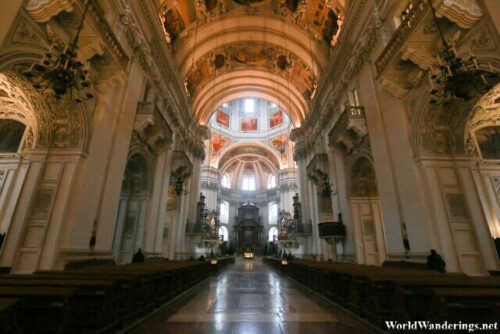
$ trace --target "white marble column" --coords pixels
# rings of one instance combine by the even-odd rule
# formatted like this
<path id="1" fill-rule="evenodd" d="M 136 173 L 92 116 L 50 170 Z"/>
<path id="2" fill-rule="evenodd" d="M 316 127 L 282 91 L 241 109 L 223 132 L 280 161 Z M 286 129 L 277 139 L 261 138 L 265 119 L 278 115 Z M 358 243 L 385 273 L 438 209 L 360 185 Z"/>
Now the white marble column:
<path id="1" fill-rule="evenodd" d="M 17 201 L 15 210 L 12 216 L 9 229 L 8 228 L 0 256 L 0 267 L 12 267 L 17 251 L 22 245 L 22 237 L 31 214 L 31 210 L 38 187 L 44 171 L 47 151 L 34 151 L 25 153 L 24 158 L 28 167 L 26 175 L 24 179 L 21 192 Z"/>
<path id="2" fill-rule="evenodd" d="M 97 219 L 99 208 L 103 200 L 102 198 L 111 157 L 113 153 L 113 134 L 120 132 L 119 122 L 123 100 L 123 84 L 116 80 L 110 80 L 99 86 L 99 93 L 96 98 L 97 103 L 95 110 L 91 140 L 88 155 L 82 160 L 73 189 L 69 195 L 71 199 L 68 205 L 67 220 L 63 227 L 63 234 L 60 241 L 61 252 L 64 257 L 76 258 L 88 256 L 89 244 L 93 227 Z M 121 189 L 121 183 L 114 186 Z M 126 156 L 123 163 L 126 164 Z"/>
<path id="3" fill-rule="evenodd" d="M 136 60 L 131 66 L 125 91 L 124 97 L 118 105 L 121 111 L 118 118 L 116 129 L 113 136 L 113 142 L 106 170 L 106 175 L 96 219 L 98 228 L 95 249 L 106 251 L 111 250 L 118 208 L 118 200 L 120 196 L 123 178 L 128 156 L 131 137 L 134 125 L 138 102 L 142 100 L 144 75 L 139 63 Z"/>
<path id="4" fill-rule="evenodd" d="M 172 152 L 172 147 L 168 145 L 161 153 L 157 155 L 156 160 L 153 193 L 149 202 L 149 210 L 146 223 L 144 238 L 144 249 L 145 253 L 151 256 L 160 256 L 163 236 L 163 228 L 165 223 L 166 203 L 167 196 L 170 179 Z"/>

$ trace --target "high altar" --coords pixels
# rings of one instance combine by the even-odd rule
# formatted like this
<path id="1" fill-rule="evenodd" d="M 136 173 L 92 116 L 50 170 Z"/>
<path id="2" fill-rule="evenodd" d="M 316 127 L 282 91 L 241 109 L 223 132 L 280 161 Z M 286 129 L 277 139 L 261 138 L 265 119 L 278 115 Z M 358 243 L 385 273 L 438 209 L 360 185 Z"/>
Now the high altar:
<path id="1" fill-rule="evenodd" d="M 257 254 L 262 253 L 264 245 L 262 239 L 263 226 L 261 224 L 261 219 L 259 215 L 259 208 L 253 204 L 247 203 L 241 205 L 238 209 L 238 215 L 236 219 L 234 231 L 235 248 L 238 253 L 242 252 L 246 250 L 250 250 Z"/>

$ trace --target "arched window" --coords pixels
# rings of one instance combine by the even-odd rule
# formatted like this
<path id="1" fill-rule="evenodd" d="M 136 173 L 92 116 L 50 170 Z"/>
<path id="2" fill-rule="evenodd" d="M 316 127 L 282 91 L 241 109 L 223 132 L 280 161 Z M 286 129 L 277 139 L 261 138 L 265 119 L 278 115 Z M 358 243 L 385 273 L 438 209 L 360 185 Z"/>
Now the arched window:
<path id="1" fill-rule="evenodd" d="M 223 187 L 228 188 L 228 189 L 231 188 L 231 179 L 230 175 L 226 174 L 224 174 L 222 178 L 222 179 L 221 183 Z"/>
<path id="2" fill-rule="evenodd" d="M 220 205 L 220 221 L 221 223 L 226 224 L 229 222 L 229 203 L 226 201 L 222 201 Z"/>
<path id="3" fill-rule="evenodd" d="M 269 176 L 268 174 L 267 184 L 267 188 L 270 189 L 275 188 L 276 186 L 276 176 L 272 174 L 270 174 Z"/>
<path id="4" fill-rule="evenodd" d="M 219 240 L 226 241 L 228 241 L 229 233 L 228 234 L 228 229 L 224 226 L 220 226 L 219 229 Z"/>
<path id="5" fill-rule="evenodd" d="M 126 193 L 133 194 L 137 194 L 144 193 L 149 191 L 148 169 L 147 162 L 142 154 L 135 154 L 130 157 L 126 167 L 124 178 L 122 186 L 122 194 Z"/>
<path id="6" fill-rule="evenodd" d="M 256 181 L 254 176 L 244 176 L 242 182 L 242 190 L 256 190 Z"/>
<path id="7" fill-rule="evenodd" d="M 253 114 L 255 110 L 255 103 L 254 99 L 249 98 L 244 101 L 244 112 L 247 114 Z"/>
<path id="8" fill-rule="evenodd" d="M 269 242 L 270 242 L 274 241 L 278 239 L 278 229 L 275 227 L 271 227 L 268 234 L 268 238 Z"/>
<path id="9" fill-rule="evenodd" d="M 269 216 L 269 225 L 273 225 L 277 224 L 278 216 L 278 206 L 276 202 L 271 202 L 268 204 Z"/>

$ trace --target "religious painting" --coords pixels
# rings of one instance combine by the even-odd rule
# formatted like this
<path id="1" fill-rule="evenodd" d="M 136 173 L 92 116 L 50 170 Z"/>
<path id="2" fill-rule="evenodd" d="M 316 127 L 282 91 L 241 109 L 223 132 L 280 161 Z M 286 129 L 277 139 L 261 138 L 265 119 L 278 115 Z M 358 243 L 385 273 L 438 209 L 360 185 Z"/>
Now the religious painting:
<path id="1" fill-rule="evenodd" d="M 226 113 L 218 109 L 216 119 L 217 123 L 218 123 L 226 127 L 229 127 L 229 118 L 230 118 L 229 114 Z"/>
<path id="2" fill-rule="evenodd" d="M 262 43 L 254 42 L 245 42 L 247 43 L 240 44 L 234 47 L 233 55 L 233 59 L 239 64 L 249 65 L 256 66 L 268 66 L 274 61 L 275 57 L 276 48 L 270 45 Z"/>
<path id="3" fill-rule="evenodd" d="M 241 122 L 241 130 L 244 131 L 256 131 L 257 129 L 257 118 L 243 118 Z"/>
<path id="4" fill-rule="evenodd" d="M 270 127 L 272 128 L 279 125 L 283 123 L 283 113 L 281 110 L 275 113 L 270 116 Z"/>
<path id="5" fill-rule="evenodd" d="M 0 153 L 15 153 L 18 151 L 26 126 L 22 123 L 15 120 L 9 119 L 0 119 Z"/>
<path id="6" fill-rule="evenodd" d="M 203 57 L 196 65 L 194 70 L 190 73 L 186 79 L 185 85 L 187 90 L 190 95 L 194 94 L 196 89 L 198 89 L 201 84 L 209 78 L 211 77 L 212 69 L 209 63 L 209 59 Z"/>
<path id="7" fill-rule="evenodd" d="M 237 3 L 241 5 L 247 5 L 261 2 L 264 0 L 233 0 Z"/>
<path id="8" fill-rule="evenodd" d="M 219 152 L 229 141 L 229 140 L 218 135 L 213 135 L 212 139 L 212 143 L 213 151 L 215 152 Z"/>
<path id="9" fill-rule="evenodd" d="M 286 148 L 287 136 L 285 135 L 283 135 L 272 139 L 270 142 L 271 146 L 275 148 L 276 150 L 280 152 L 280 154 L 285 154 L 286 152 Z"/>
<path id="10" fill-rule="evenodd" d="M 164 31 L 166 34 L 167 42 L 174 43 L 179 35 L 185 28 L 184 22 L 179 11 L 175 8 L 165 11 L 160 14 L 160 18 L 162 22 Z"/>
<path id="11" fill-rule="evenodd" d="M 476 139 L 483 159 L 500 160 L 500 126 L 490 126 L 479 129 L 475 133 Z"/>
<path id="12" fill-rule="evenodd" d="M 168 189 L 167 200 L 167 208 L 166 206 L 167 211 L 173 211 L 177 210 L 178 206 L 179 199 L 175 191 L 175 187 L 174 185 L 170 185 Z"/>

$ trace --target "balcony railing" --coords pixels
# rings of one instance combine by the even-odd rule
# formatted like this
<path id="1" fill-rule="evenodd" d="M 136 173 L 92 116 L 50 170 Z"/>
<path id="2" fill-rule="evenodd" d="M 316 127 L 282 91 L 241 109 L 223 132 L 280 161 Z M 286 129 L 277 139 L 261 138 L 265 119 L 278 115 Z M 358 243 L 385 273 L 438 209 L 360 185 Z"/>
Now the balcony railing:
<path id="1" fill-rule="evenodd" d="M 341 222 L 325 222 L 327 223 L 322 223 L 318 224 L 319 233 L 319 237 L 322 238 L 345 238 L 346 234 L 346 230 L 345 225 Z"/>
<path id="2" fill-rule="evenodd" d="M 347 105 L 346 104 L 346 108 L 348 120 L 365 120 L 365 115 L 364 108 L 363 106 Z"/>
<path id="3" fill-rule="evenodd" d="M 429 8 L 426 2 L 421 0 L 411 0 L 412 4 L 405 16 L 402 22 L 381 54 L 376 61 L 376 66 L 378 75 L 382 74 L 398 53 L 400 49 L 421 20 Z"/>

